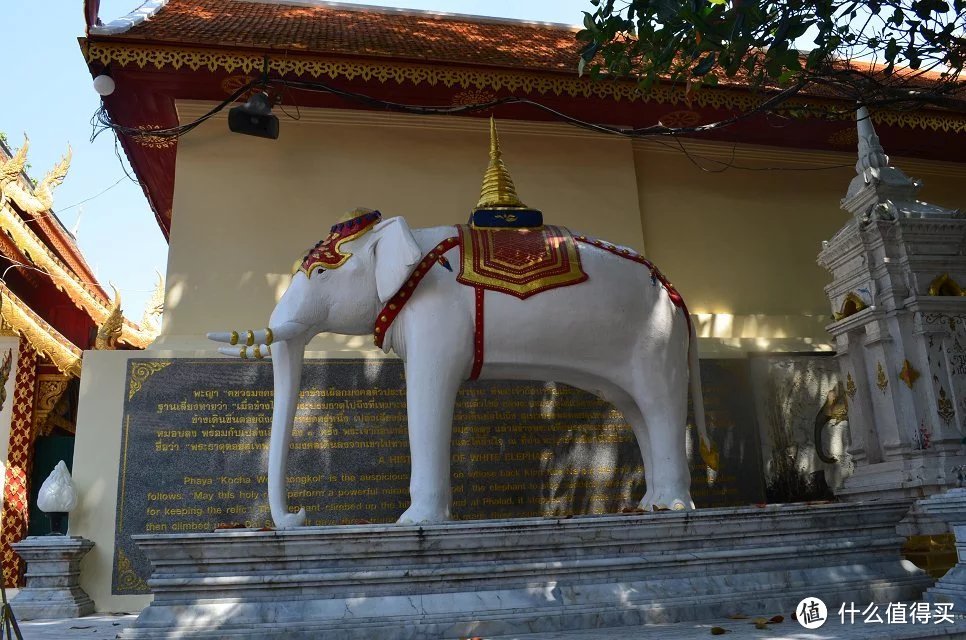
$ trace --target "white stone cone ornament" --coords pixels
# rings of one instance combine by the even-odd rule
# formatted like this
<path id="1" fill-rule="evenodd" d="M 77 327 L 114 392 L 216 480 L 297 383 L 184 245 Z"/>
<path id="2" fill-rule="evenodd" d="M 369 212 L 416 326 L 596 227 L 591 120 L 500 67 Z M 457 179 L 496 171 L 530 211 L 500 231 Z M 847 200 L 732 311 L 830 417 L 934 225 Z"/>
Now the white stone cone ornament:
<path id="1" fill-rule="evenodd" d="M 38 508 L 45 513 L 67 513 L 73 510 L 77 505 L 77 491 L 64 461 L 60 461 L 42 485 L 39 491 L 37 502 Z"/>

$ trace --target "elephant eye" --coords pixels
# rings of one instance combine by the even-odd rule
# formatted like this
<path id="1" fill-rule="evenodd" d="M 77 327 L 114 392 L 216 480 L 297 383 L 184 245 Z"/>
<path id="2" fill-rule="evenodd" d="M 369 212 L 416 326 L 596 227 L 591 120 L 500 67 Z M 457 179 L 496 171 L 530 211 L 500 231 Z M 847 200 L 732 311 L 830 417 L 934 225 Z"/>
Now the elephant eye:
<path id="1" fill-rule="evenodd" d="M 317 273 L 318 274 L 320 275 L 321 274 L 325 271 L 323 268 L 318 268 Z"/>

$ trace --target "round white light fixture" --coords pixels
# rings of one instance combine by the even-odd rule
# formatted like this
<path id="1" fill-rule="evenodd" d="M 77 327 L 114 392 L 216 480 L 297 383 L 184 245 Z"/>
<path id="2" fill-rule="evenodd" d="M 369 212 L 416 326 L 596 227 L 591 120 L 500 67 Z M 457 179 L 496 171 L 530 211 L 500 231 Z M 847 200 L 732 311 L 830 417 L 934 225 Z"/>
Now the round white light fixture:
<path id="1" fill-rule="evenodd" d="M 110 76 L 101 74 L 94 78 L 93 83 L 94 90 L 101 96 L 109 96 L 115 91 L 116 85 L 114 80 Z"/>

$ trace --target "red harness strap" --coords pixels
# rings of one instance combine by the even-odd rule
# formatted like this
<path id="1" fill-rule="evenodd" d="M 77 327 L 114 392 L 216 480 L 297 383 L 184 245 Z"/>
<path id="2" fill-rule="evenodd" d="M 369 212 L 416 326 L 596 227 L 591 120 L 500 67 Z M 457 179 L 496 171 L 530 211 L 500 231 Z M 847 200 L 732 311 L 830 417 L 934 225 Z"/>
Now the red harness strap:
<path id="1" fill-rule="evenodd" d="M 378 317 L 374 327 L 374 343 L 378 347 L 382 348 L 386 332 L 411 296 L 413 291 L 433 266 L 448 251 L 460 244 L 460 237 L 451 237 L 442 241 L 424 256 L 405 283 L 383 308 Z M 683 299 L 666 277 L 649 261 L 639 254 L 596 239 L 590 239 L 585 236 L 573 236 L 576 241 L 598 247 L 618 256 L 641 264 L 650 270 L 652 278 L 655 282 L 660 282 L 667 292 L 672 303 L 683 310 L 690 334 L 691 330 L 691 319 Z M 474 286 L 475 312 L 474 344 L 473 349 L 474 360 L 469 379 L 474 380 L 480 376 L 484 358 L 484 287 Z"/>
<path id="2" fill-rule="evenodd" d="M 423 278 L 444 254 L 460 243 L 459 237 L 451 237 L 442 241 L 424 256 L 400 290 L 389 300 L 380 313 L 374 327 L 374 342 L 377 347 L 382 347 L 388 329 Z M 478 379 L 483 363 L 484 307 L 484 288 L 475 286 L 475 310 L 476 316 L 474 334 L 474 361 L 469 380 Z"/>
<path id="3" fill-rule="evenodd" d="M 475 319 L 474 342 L 474 360 L 469 379 L 474 380 L 478 379 L 483 364 L 484 348 L 484 299 L 485 291 L 482 286 L 475 286 Z"/>
<path id="4" fill-rule="evenodd" d="M 692 331 L 692 325 L 691 318 L 683 298 L 655 265 L 636 252 L 629 249 L 619 247 L 603 241 L 580 235 L 573 237 L 576 241 L 591 245 L 605 250 L 615 255 L 641 264 L 650 270 L 653 281 L 659 281 L 667 292 L 672 303 L 683 311 L 690 335 Z"/>
<path id="5" fill-rule="evenodd" d="M 410 276 L 397 293 L 389 300 L 380 313 L 374 327 L 374 342 L 377 347 L 382 347 L 387 330 L 398 315 L 416 287 L 430 269 L 443 254 L 459 244 L 459 237 L 451 237 L 442 241 L 423 257 Z"/>

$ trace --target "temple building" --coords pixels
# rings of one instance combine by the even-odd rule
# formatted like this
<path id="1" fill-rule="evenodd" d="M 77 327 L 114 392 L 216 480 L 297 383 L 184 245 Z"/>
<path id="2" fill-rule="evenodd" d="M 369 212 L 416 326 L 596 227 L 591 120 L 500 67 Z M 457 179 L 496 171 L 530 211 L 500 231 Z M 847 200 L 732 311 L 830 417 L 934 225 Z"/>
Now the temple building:
<path id="1" fill-rule="evenodd" d="M 363 206 L 403 217 L 414 227 L 464 223 L 477 201 L 489 143 L 489 116 L 498 121 L 503 155 L 522 201 L 542 211 L 546 222 L 628 247 L 659 266 L 689 304 L 702 358 L 724 362 L 719 378 L 707 377 L 705 393 L 730 402 L 734 393 L 713 380 L 750 379 L 740 423 L 753 425 L 753 453 L 762 469 L 760 499 L 805 498 L 796 485 L 803 468 L 835 489 L 849 476 L 845 403 L 829 325 L 828 275 L 815 256 L 850 216 L 838 206 L 855 174 L 857 135 L 853 118 L 775 120 L 761 115 L 698 137 L 634 140 L 575 127 L 525 102 L 530 100 L 583 121 L 625 126 L 692 125 L 722 120 L 761 101 L 746 85 L 725 83 L 687 95 L 682 87 L 661 85 L 644 93 L 631 81 L 599 81 L 578 77 L 576 28 L 560 25 L 298 0 L 150 0 L 123 19 L 100 21 L 96 0 L 86 1 L 88 31 L 79 46 L 93 77 L 110 76 L 115 88 L 102 102 L 169 244 L 163 329 L 145 352 L 95 352 L 85 355 L 85 369 L 98 375 L 81 380 L 74 476 L 83 497 L 71 530 L 97 543 L 83 565 L 82 584 L 101 610 L 135 610 L 147 603 L 147 588 L 128 556 L 113 551 L 124 517 L 119 515 L 126 461 L 127 406 L 149 378 L 174 362 L 201 363 L 218 358 L 206 332 L 265 325 L 291 278 L 292 266 L 344 213 Z M 870 117 L 892 163 L 925 182 L 924 198 L 953 207 L 961 200 L 966 114 L 948 110 L 874 111 Z M 232 97 L 239 105 L 263 90 L 278 121 L 277 139 L 232 133 L 222 103 Z M 323 334 L 309 342 L 307 359 L 382 358 L 370 337 Z M 453 107 L 454 115 L 395 112 L 370 100 Z M 851 112 L 854 106 L 808 95 L 801 98 Z M 503 100 L 511 102 L 464 114 L 459 107 Z M 191 124 L 182 136 L 151 135 Z M 164 402 L 191 402 L 190 389 Z M 122 452 L 106 459 L 96 453 Z"/>
<path id="2" fill-rule="evenodd" d="M 70 166 L 70 151 L 37 183 L 26 174 L 29 142 L 26 138 L 15 152 L 0 140 L 0 458 L 4 462 L 2 526 L 2 564 L 4 585 L 17 586 L 22 578 L 23 564 L 9 546 L 27 535 L 40 535 L 49 531 L 48 522 L 34 505 L 39 485 L 60 459 L 72 462 L 79 385 L 83 352 L 90 349 L 142 349 L 150 343 L 154 334 L 123 318 L 117 291 L 112 299 L 98 281 L 69 231 L 64 227 L 53 211 L 53 190 L 64 181 Z"/>

